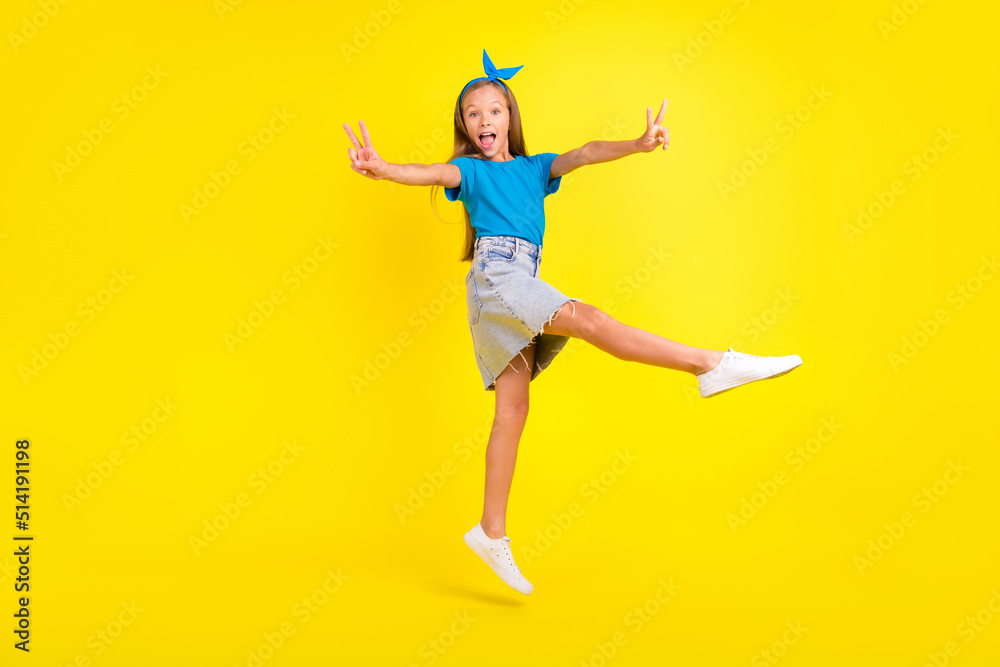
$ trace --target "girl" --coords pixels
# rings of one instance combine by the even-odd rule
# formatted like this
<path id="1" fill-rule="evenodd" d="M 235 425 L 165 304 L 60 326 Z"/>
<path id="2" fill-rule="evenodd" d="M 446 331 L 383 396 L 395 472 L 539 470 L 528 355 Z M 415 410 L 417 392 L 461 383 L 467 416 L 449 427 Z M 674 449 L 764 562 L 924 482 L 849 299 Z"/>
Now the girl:
<path id="1" fill-rule="evenodd" d="M 501 79 L 509 79 L 522 67 L 497 69 L 483 51 L 485 75 L 467 83 L 456 100 L 454 111 L 454 150 L 449 163 L 395 164 L 384 161 L 375 150 L 364 122 L 360 121 L 361 144 L 348 123 L 343 125 L 353 145 L 348 151 L 352 170 L 369 178 L 411 185 L 444 186 L 447 199 L 463 201 L 466 233 L 462 261 L 472 262 L 466 278 L 468 321 L 477 362 L 486 390 L 495 392 L 495 415 L 487 447 L 484 504 L 481 520 L 463 537 L 470 548 L 487 562 L 503 581 L 521 593 L 530 594 L 533 588 L 514 562 L 505 521 L 518 445 L 528 415 L 529 385 L 552 361 L 571 337 L 580 338 L 617 358 L 695 374 L 702 397 L 714 396 L 741 385 L 785 374 L 803 363 L 799 356 L 761 357 L 729 350 L 725 352 L 692 347 L 622 323 L 596 307 L 568 297 L 539 278 L 544 222 L 543 199 L 559 189 L 561 176 L 586 165 L 604 162 L 669 146 L 669 131 L 661 125 L 668 102 L 665 98 L 656 118 L 647 107 L 647 130 L 636 140 L 592 141 L 565 153 L 527 154 L 516 97 Z"/>

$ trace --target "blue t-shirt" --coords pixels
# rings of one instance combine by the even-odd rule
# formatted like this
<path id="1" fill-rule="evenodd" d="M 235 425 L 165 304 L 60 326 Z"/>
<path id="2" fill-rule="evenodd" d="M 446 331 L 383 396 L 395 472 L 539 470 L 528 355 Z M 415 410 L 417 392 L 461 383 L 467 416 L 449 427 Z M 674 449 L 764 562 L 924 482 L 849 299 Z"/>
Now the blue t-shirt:
<path id="1" fill-rule="evenodd" d="M 514 156 L 513 160 L 501 162 L 489 161 L 466 156 L 455 158 L 449 163 L 458 166 L 461 172 L 461 186 L 444 189 L 448 201 L 461 200 L 469 212 L 471 224 L 476 228 L 476 237 L 495 235 L 510 235 L 522 237 L 541 247 L 545 229 L 544 198 L 558 190 L 562 177 L 549 179 L 551 164 L 558 154 L 554 153 L 542 153 L 529 156 Z"/>

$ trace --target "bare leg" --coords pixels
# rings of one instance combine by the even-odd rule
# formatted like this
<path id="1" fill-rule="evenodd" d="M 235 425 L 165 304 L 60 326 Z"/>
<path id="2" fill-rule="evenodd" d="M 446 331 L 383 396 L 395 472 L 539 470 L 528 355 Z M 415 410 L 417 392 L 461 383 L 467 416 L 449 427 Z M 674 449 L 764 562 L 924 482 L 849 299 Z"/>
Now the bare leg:
<path id="1" fill-rule="evenodd" d="M 481 526 L 488 537 L 495 539 L 506 535 L 506 512 L 515 466 L 518 446 L 527 418 L 529 403 L 529 380 L 534 366 L 535 346 L 533 341 L 520 352 L 524 355 L 517 355 L 497 378 L 495 389 L 495 415 L 485 455 L 486 474 L 483 515 L 481 521 Z"/>
<path id="2" fill-rule="evenodd" d="M 545 333 L 574 337 L 582 339 L 622 360 L 634 361 L 698 375 L 714 368 L 722 359 L 724 352 L 710 350 L 689 346 L 623 323 L 595 306 L 578 302 L 566 302 L 544 329 Z"/>

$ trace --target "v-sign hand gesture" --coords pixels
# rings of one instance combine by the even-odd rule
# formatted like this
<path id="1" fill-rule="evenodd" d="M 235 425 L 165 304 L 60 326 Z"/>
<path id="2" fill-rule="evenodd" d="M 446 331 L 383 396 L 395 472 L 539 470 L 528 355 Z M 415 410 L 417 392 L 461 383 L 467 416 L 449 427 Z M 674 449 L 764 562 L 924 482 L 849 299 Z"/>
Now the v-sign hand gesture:
<path id="1" fill-rule="evenodd" d="M 353 145 L 349 150 L 349 157 L 351 161 L 351 168 L 358 173 L 366 176 L 371 179 L 376 180 L 382 179 L 387 174 L 388 168 L 388 163 L 380 157 L 374 148 L 364 121 L 359 121 L 363 141 L 363 145 L 359 143 L 349 124 L 345 122 L 343 126 Z"/>
<path id="2" fill-rule="evenodd" d="M 647 107 L 647 127 L 645 132 L 640 138 L 636 140 L 636 147 L 639 152 L 649 152 L 653 150 L 658 146 L 662 144 L 664 150 L 669 146 L 669 130 L 661 125 L 664 117 L 668 102 L 665 97 L 658 113 L 654 121 L 651 107 Z"/>

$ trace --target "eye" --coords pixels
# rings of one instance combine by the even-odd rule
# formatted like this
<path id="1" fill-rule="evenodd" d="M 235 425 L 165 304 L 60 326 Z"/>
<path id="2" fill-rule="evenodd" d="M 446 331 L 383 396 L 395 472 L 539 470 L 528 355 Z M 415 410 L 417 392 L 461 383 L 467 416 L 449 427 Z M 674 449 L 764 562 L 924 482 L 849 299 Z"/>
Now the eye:
<path id="1" fill-rule="evenodd" d="M 493 113 L 500 113 L 500 110 L 499 109 L 495 109 L 494 108 Z"/>

